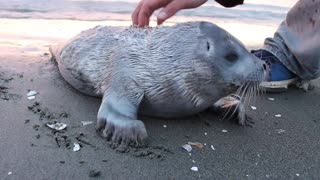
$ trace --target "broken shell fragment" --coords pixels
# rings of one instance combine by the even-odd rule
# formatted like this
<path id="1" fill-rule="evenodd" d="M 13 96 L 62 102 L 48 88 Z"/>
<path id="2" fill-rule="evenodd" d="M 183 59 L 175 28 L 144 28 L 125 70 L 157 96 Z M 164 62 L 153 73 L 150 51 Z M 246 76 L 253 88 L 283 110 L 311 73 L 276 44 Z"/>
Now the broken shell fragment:
<path id="1" fill-rule="evenodd" d="M 82 125 L 84 126 L 94 123 L 92 121 L 81 121 Z"/>
<path id="2" fill-rule="evenodd" d="M 56 122 L 58 123 L 51 124 L 47 123 L 46 126 L 52 129 L 59 131 L 65 129 L 67 126 L 67 124 Z"/>
<path id="3" fill-rule="evenodd" d="M 275 117 L 281 117 L 283 115 L 280 114 L 276 114 Z"/>
<path id="4" fill-rule="evenodd" d="M 254 110 L 258 109 L 254 106 L 251 106 L 252 111 L 253 110 Z"/>
<path id="5" fill-rule="evenodd" d="M 73 151 L 76 152 L 80 150 L 80 144 L 76 143 L 74 143 Z"/>
<path id="6" fill-rule="evenodd" d="M 27 95 L 28 97 L 37 95 L 39 93 L 37 92 L 32 90 L 30 91 L 29 91 Z"/>
<path id="7" fill-rule="evenodd" d="M 190 170 L 194 171 L 198 171 L 198 167 L 194 166 L 190 168 L 192 169 Z"/>
<path id="8" fill-rule="evenodd" d="M 189 152 L 193 149 L 192 148 L 191 145 L 187 144 L 186 144 L 182 146 L 182 148 Z"/>
<path id="9" fill-rule="evenodd" d="M 281 129 L 276 129 L 275 131 L 280 134 L 285 132 L 285 130 Z"/>
<path id="10" fill-rule="evenodd" d="M 202 143 L 196 142 L 188 142 L 188 145 L 194 146 L 198 148 L 199 149 L 203 149 L 204 145 Z"/>
<path id="11" fill-rule="evenodd" d="M 35 99 L 35 96 L 28 96 L 27 98 L 28 100 L 32 100 Z"/>

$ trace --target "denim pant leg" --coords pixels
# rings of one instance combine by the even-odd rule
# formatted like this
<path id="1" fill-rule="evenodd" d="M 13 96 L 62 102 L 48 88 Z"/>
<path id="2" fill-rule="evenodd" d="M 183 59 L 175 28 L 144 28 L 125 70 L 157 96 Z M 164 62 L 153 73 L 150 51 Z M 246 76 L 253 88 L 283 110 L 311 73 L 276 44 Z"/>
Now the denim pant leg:
<path id="1" fill-rule="evenodd" d="M 264 43 L 264 49 L 270 52 L 276 56 L 286 67 L 294 73 L 300 78 L 304 80 L 309 80 L 317 78 L 320 76 L 320 0 L 299 0 L 289 11 L 287 15 L 285 20 L 281 23 L 276 32 L 273 38 L 267 38 Z"/>

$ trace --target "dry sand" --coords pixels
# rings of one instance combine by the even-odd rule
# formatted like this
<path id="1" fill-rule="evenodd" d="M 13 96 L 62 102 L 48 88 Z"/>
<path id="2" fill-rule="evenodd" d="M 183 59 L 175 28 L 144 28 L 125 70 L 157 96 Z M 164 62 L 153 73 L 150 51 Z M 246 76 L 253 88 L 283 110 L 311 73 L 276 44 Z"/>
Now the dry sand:
<path id="1" fill-rule="evenodd" d="M 54 63 L 49 60 L 48 46 L 71 36 L 79 31 L 93 26 L 98 23 L 70 21 L 30 20 L 28 27 L 23 26 L 29 21 L 1 19 L 0 24 L 0 114 L 1 123 L 0 136 L 0 179 L 89 179 L 91 175 L 101 179 L 269 179 L 293 179 L 297 178 L 310 179 L 320 179 L 320 173 L 320 111 L 320 80 L 314 80 L 315 89 L 306 93 L 294 88 L 285 93 L 262 95 L 253 105 L 258 109 L 252 110 L 248 109 L 248 115 L 256 123 L 251 127 L 241 127 L 231 122 L 224 122 L 216 115 L 205 113 L 190 118 L 165 120 L 140 117 L 145 122 L 150 138 L 150 147 L 138 149 L 133 148 L 115 147 L 96 134 L 94 127 L 100 99 L 84 95 L 71 88 L 60 76 Z M 52 131 L 44 125 L 49 122 L 62 122 L 68 125 L 67 129 L 61 132 Z M 194 149 L 189 153 L 180 147 L 188 142 L 200 142 L 205 146 L 201 149 Z M 30 89 L 39 92 L 34 100 L 28 100 L 26 95 Z M 81 147 L 80 151 L 73 153 L 73 143 L 79 143 Z M 81 121 L 93 121 L 93 124 L 83 126 Z M 194 166 L 199 168 L 197 172 L 190 170 Z M 280 119 L 274 116 L 281 113 Z M 268 35 L 272 30 L 265 30 Z M 268 100 L 271 96 L 275 101 Z M 38 29 L 37 33 L 31 29 Z"/>

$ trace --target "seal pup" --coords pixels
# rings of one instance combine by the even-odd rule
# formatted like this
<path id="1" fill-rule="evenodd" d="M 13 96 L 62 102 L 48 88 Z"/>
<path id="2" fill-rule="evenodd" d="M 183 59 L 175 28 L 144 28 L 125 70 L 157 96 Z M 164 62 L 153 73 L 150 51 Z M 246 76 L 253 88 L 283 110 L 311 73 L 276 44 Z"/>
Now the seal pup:
<path id="1" fill-rule="evenodd" d="M 241 86 L 246 90 L 251 89 L 247 82 L 259 83 L 265 75 L 265 67 L 263 62 L 248 52 L 242 43 L 226 31 L 214 24 L 207 22 L 189 22 L 168 26 L 161 26 L 153 28 L 139 28 L 132 26 L 126 28 L 118 27 L 99 26 L 81 33 L 65 44 L 51 49 L 52 56 L 56 59 L 60 73 L 71 86 L 88 95 L 103 97 L 97 116 L 97 130 L 103 134 L 106 138 L 116 143 L 130 145 L 142 145 L 146 143 L 147 133 L 144 123 L 138 119 L 138 113 L 144 115 L 168 118 L 180 117 L 192 115 L 205 110 L 212 106 L 214 102 L 231 93 Z M 245 124 L 245 119 L 240 115 L 239 124 Z"/>

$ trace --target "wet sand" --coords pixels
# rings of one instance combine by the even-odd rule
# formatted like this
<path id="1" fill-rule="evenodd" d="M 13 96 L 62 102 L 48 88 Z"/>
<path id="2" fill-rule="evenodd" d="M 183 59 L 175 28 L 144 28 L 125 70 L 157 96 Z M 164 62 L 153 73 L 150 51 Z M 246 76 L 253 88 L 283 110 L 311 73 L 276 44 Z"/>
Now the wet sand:
<path id="1" fill-rule="evenodd" d="M 301 179 L 320 179 L 320 143 L 319 139 L 320 131 L 320 80 L 312 81 L 316 88 L 307 92 L 291 87 L 287 93 L 269 94 L 264 94 L 252 105 L 258 108 L 252 111 L 248 106 L 248 115 L 255 122 L 253 127 L 241 127 L 231 122 L 221 121 L 219 116 L 208 113 L 203 113 L 189 118 L 164 120 L 140 117 L 145 122 L 149 136 L 150 144 L 148 148 L 134 148 L 116 147 L 109 143 L 97 134 L 94 127 L 100 99 L 87 96 L 80 93 L 68 85 L 59 74 L 55 65 L 50 59 L 48 52 L 48 46 L 70 37 L 80 31 L 105 22 L 92 22 L 41 20 L 19 21 L 0 19 L 0 112 L 1 124 L 0 137 L 0 179 L 89 179 L 91 175 L 99 179 Z M 253 37 L 246 34 L 241 37 L 241 32 L 237 31 L 239 38 L 249 47 L 257 47 L 260 41 L 249 40 Z M 62 122 L 67 124 L 67 129 L 59 132 L 49 129 L 45 124 L 54 122 Z M 189 142 L 200 142 L 205 146 L 201 149 L 194 148 L 190 153 L 180 147 Z M 27 100 L 28 89 L 39 92 L 34 100 Z M 73 153 L 73 143 L 79 143 L 81 147 L 80 151 Z M 267 35 L 274 32 L 266 27 L 263 32 Z M 83 126 L 81 121 L 91 121 L 94 123 Z M 264 39 L 263 35 L 253 33 L 257 38 Z M 190 170 L 194 166 L 199 168 L 197 172 Z M 28 27 L 24 28 L 23 23 L 30 23 Z M 221 24 L 226 27 L 236 25 L 228 24 Z M 32 31 L 31 27 L 39 31 Z M 274 97 L 274 101 L 267 99 Z M 274 116 L 281 113 L 281 117 Z"/>

